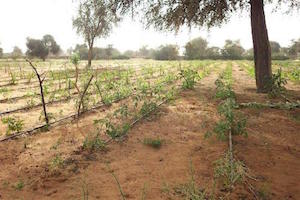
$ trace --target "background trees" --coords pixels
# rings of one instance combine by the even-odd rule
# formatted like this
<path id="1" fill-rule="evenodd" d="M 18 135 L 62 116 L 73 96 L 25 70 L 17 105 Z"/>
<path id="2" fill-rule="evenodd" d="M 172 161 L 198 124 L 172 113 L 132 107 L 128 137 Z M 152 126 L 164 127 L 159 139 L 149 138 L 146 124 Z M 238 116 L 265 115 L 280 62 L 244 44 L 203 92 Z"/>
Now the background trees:
<path id="1" fill-rule="evenodd" d="M 48 34 L 48 35 L 43 36 L 43 37 L 42 41 L 49 51 L 49 53 L 54 54 L 52 55 L 57 55 L 60 51 L 61 50 L 59 45 L 56 42 L 53 36 Z"/>
<path id="2" fill-rule="evenodd" d="M 253 44 L 254 53 L 255 71 L 257 90 L 259 92 L 267 92 L 268 89 L 265 87 L 272 75 L 271 64 L 271 51 L 265 19 L 264 8 L 264 0 L 251 0 L 219 1 L 203 0 L 199 1 L 181 0 L 176 1 L 172 0 L 157 0 L 153 1 L 137 0 L 112 0 L 112 10 L 119 10 L 122 14 L 131 11 L 141 5 L 143 11 L 145 22 L 148 28 L 151 25 L 160 30 L 165 30 L 178 31 L 181 27 L 186 25 L 190 27 L 195 26 L 205 26 L 209 28 L 213 26 L 218 26 L 229 20 L 230 17 L 233 13 L 250 8 L 251 23 Z M 278 3 L 280 5 L 285 3 L 285 7 L 300 9 L 300 0 L 268 0 L 268 2 Z"/>
<path id="3" fill-rule="evenodd" d="M 0 46 L 0 58 L 4 57 L 3 56 L 3 50 Z"/>
<path id="4" fill-rule="evenodd" d="M 15 46 L 13 49 L 12 54 L 11 52 L 11 56 L 13 59 L 17 59 L 22 57 L 23 56 L 23 52 L 22 51 L 19 47 Z"/>
<path id="5" fill-rule="evenodd" d="M 226 40 L 225 43 L 224 48 L 222 50 L 222 55 L 224 59 L 233 59 L 231 60 L 238 59 L 242 59 L 245 51 L 243 47 L 241 46 L 240 41 L 238 41 Z"/>
<path id="6" fill-rule="evenodd" d="M 118 23 L 119 19 L 115 13 L 110 8 L 109 10 L 109 5 L 107 1 L 103 0 L 86 0 L 80 3 L 77 16 L 73 21 L 73 25 L 76 30 L 78 34 L 82 35 L 87 43 L 88 47 L 88 66 L 91 66 L 91 63 L 93 55 L 93 48 L 96 37 L 106 37 L 111 32 L 113 24 Z"/>
<path id="7" fill-rule="evenodd" d="M 45 60 L 49 53 L 49 51 L 47 47 L 46 47 L 42 41 L 42 40 L 27 38 L 27 42 L 26 45 L 28 49 L 26 53 L 27 56 L 32 57 L 37 57 L 43 59 L 41 60 Z"/>
<path id="8" fill-rule="evenodd" d="M 292 44 L 288 51 L 289 54 L 293 59 L 300 58 L 300 37 L 298 40 L 294 40 L 293 39 Z"/>
<path id="9" fill-rule="evenodd" d="M 37 57 L 42 59 L 45 60 L 49 54 L 56 55 L 60 52 L 60 46 L 58 45 L 57 44 L 52 35 L 45 35 L 42 40 L 37 39 L 27 38 L 27 42 L 26 44 L 28 51 L 27 49 L 26 55 L 30 57 Z"/>
<path id="10" fill-rule="evenodd" d="M 203 59 L 207 57 L 207 48 L 208 42 L 204 39 L 200 37 L 199 37 L 192 40 L 185 45 L 185 57 L 188 59 Z"/>
<path id="11" fill-rule="evenodd" d="M 161 46 L 156 50 L 155 50 L 154 54 L 154 58 L 157 60 L 174 60 L 178 59 L 179 55 L 178 46 L 174 45 L 163 45 L 165 46 Z"/>

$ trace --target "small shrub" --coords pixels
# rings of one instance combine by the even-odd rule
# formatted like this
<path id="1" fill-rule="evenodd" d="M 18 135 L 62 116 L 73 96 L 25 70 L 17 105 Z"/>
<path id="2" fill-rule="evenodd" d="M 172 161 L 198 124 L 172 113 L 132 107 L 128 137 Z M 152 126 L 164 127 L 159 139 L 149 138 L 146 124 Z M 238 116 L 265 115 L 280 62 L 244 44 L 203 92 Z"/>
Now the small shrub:
<path id="1" fill-rule="evenodd" d="M 236 183 L 240 182 L 244 180 L 247 174 L 246 168 L 241 162 L 234 159 L 230 161 L 230 154 L 229 152 L 225 154 L 224 158 L 222 158 L 216 161 L 216 166 L 214 172 L 214 176 L 222 182 L 225 189 L 230 190 L 234 185 Z"/>
<path id="2" fill-rule="evenodd" d="M 145 101 L 142 106 L 140 110 L 140 115 L 143 116 L 148 117 L 152 111 L 156 110 L 157 108 L 157 104 L 154 102 L 147 102 Z"/>
<path id="3" fill-rule="evenodd" d="M 220 104 L 218 108 L 218 112 L 222 117 L 216 124 L 213 130 L 213 131 L 217 136 L 218 139 L 222 140 L 226 140 L 229 133 L 230 131 L 232 135 L 242 135 L 246 137 L 247 137 L 247 133 L 246 128 L 247 119 L 240 113 L 234 111 L 234 108 L 237 106 L 235 100 L 229 98 L 224 101 Z M 211 133 L 209 132 L 204 136 L 207 137 L 211 135 Z"/>
<path id="4" fill-rule="evenodd" d="M 16 119 L 12 117 L 6 117 L 8 118 L 3 118 L 2 121 L 3 124 L 7 124 L 8 126 L 8 128 L 6 132 L 6 135 L 9 135 L 13 133 L 11 132 L 20 132 L 22 130 L 23 126 L 24 125 L 23 120 Z"/>
<path id="5" fill-rule="evenodd" d="M 121 124 L 114 124 L 111 120 L 107 119 L 103 119 L 105 120 L 97 120 L 96 124 L 97 123 L 101 123 L 99 124 L 104 125 L 106 134 L 110 136 L 110 137 L 114 139 L 120 137 L 124 135 L 129 131 L 130 127 L 131 126 L 127 123 Z"/>
<path id="6" fill-rule="evenodd" d="M 197 80 L 201 78 L 200 77 L 197 71 L 190 69 L 184 69 L 186 70 L 181 70 L 180 74 L 179 74 L 181 79 L 183 79 L 183 83 L 182 88 L 185 89 L 193 89 L 195 84 Z"/>
<path id="7" fill-rule="evenodd" d="M 83 149 L 86 150 L 92 151 L 95 150 L 101 150 L 105 149 L 106 145 L 105 145 L 104 141 L 102 141 L 99 135 L 100 134 L 89 133 L 91 134 L 88 134 L 85 138 L 84 142 L 83 143 Z"/>
<path id="8" fill-rule="evenodd" d="M 287 84 L 287 80 L 282 76 L 282 72 L 281 68 L 279 69 L 278 69 L 277 73 L 272 75 L 271 79 L 269 80 L 268 81 L 265 87 L 265 88 L 268 92 L 268 95 L 272 98 L 280 96 L 280 95 L 286 91 L 285 87 L 283 87 Z"/>
<path id="9" fill-rule="evenodd" d="M 162 143 L 163 143 L 161 139 L 157 138 L 158 139 L 149 138 L 145 138 L 143 142 L 143 144 L 154 148 L 157 149 L 161 148 Z"/>
<path id="10" fill-rule="evenodd" d="M 77 53 L 75 53 L 71 55 L 70 60 L 73 65 L 77 66 L 79 63 L 80 59 L 80 55 Z"/>
<path id="11" fill-rule="evenodd" d="M 232 90 L 231 86 L 229 85 L 224 84 L 224 82 L 222 80 L 218 79 L 215 82 L 216 88 L 217 86 L 216 91 L 217 89 L 216 94 L 216 98 L 223 100 L 228 98 L 232 98 L 235 99 L 235 95 L 233 91 Z"/>
<path id="12" fill-rule="evenodd" d="M 16 78 L 16 74 L 12 72 L 9 73 L 11 78 L 10 83 L 10 84 L 15 85 L 16 85 L 17 79 Z"/>

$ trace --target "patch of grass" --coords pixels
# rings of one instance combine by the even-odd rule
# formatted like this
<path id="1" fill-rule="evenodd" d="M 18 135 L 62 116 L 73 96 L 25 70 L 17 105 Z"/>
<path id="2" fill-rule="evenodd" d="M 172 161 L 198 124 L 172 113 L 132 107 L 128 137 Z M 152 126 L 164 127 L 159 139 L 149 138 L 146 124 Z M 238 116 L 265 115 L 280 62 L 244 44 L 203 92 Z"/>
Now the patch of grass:
<path id="1" fill-rule="evenodd" d="M 50 150 L 57 150 L 58 147 L 61 143 L 61 139 L 58 139 L 56 143 L 50 147 Z"/>
<path id="2" fill-rule="evenodd" d="M 50 167 L 53 169 L 62 168 L 64 164 L 64 160 L 63 159 L 60 155 L 56 155 L 52 160 L 50 164 Z"/>
<path id="3" fill-rule="evenodd" d="M 270 186 L 266 184 L 262 184 L 264 185 L 258 189 L 257 194 L 260 200 L 269 200 L 271 199 L 271 195 Z"/>
<path id="4" fill-rule="evenodd" d="M 142 189 L 141 200 L 145 200 L 147 195 L 147 184 L 145 183 Z"/>
<path id="5" fill-rule="evenodd" d="M 15 184 L 14 188 L 19 191 L 23 189 L 25 184 L 24 183 L 22 180 L 20 180 Z"/>
<path id="6" fill-rule="evenodd" d="M 163 182 L 163 185 L 161 187 L 161 192 L 168 194 L 170 194 L 171 191 L 170 186 L 167 182 Z"/>
<path id="7" fill-rule="evenodd" d="M 150 138 L 146 138 L 143 140 L 143 144 L 151 147 L 157 149 L 161 148 L 163 141 L 161 139 L 157 138 L 157 139 Z"/>

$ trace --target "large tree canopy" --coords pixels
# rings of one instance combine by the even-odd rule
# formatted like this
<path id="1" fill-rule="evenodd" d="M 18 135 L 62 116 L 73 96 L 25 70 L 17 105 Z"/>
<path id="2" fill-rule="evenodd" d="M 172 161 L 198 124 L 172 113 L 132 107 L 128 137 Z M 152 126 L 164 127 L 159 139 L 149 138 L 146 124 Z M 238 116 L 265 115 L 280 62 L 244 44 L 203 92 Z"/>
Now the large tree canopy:
<path id="1" fill-rule="evenodd" d="M 134 11 L 135 8 L 142 8 L 146 14 L 145 19 L 148 25 L 153 25 L 157 28 L 161 29 L 178 30 L 182 26 L 205 26 L 209 27 L 221 25 L 223 23 L 229 20 L 232 14 L 240 10 L 249 9 L 249 0 L 175 0 L 154 0 L 150 1 L 136 0 L 113 0 L 113 10 L 119 10 L 123 14 L 127 12 Z M 265 2 L 273 3 L 277 3 L 279 5 L 284 4 L 291 8 L 300 9 L 300 0 L 265 0 Z"/>

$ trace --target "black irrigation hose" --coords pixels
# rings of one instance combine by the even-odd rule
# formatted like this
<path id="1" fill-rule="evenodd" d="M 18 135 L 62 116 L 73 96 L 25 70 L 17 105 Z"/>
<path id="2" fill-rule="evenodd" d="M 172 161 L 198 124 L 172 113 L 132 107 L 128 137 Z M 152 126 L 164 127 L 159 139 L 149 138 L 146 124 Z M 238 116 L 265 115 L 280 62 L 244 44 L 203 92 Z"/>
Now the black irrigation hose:
<path id="1" fill-rule="evenodd" d="M 43 103 L 39 103 L 39 104 L 31 106 L 26 106 L 18 108 L 11 110 L 0 112 L 0 116 L 24 110 L 25 111 L 30 110 L 36 108 L 43 105 L 41 104 Z M 56 103 L 63 102 L 74 98 L 69 97 L 67 98 L 61 99 L 54 101 L 47 102 L 46 105 L 50 105 L 54 103 Z M 61 91 L 65 90 L 69 90 L 67 89 L 60 89 L 58 90 L 54 90 L 53 92 Z M 77 92 L 73 92 L 72 95 L 73 96 L 79 93 Z M 4 102 L 4 100 L 0 100 L 0 103 L 6 102 L 6 98 Z M 36 94 L 35 96 L 40 96 L 40 94 Z M 160 75 L 156 77 L 153 78 L 155 78 L 161 77 Z M 131 81 L 137 80 L 137 78 L 136 78 Z M 13 100 L 13 98 L 12 98 L 8 100 Z"/>
<path id="2" fill-rule="evenodd" d="M 0 142 L 6 141 L 23 135 L 28 135 L 34 132 L 35 131 L 39 130 L 48 126 L 45 124 L 43 125 L 39 125 L 35 127 L 18 133 L 12 134 L 12 135 L 2 139 L 0 139 Z M 68 120 L 68 119 L 72 118 L 76 119 L 76 118 L 78 114 L 79 113 L 75 113 L 68 116 L 62 118 L 53 122 L 49 122 L 48 127 L 58 123 L 62 121 Z M 85 113 L 90 112 L 96 109 L 103 107 L 108 105 L 101 103 L 100 104 L 93 107 L 92 108 L 81 112 L 80 115 Z M 120 99 L 117 99 L 111 102 L 112 103 L 116 103 L 122 100 L 126 99 L 131 96 L 135 95 L 137 93 L 132 93 Z M 132 126 L 138 122 L 140 120 L 137 120 L 132 123 Z M 161 103 L 160 103 L 159 106 L 163 104 Z M 168 83 L 166 82 L 165 82 L 166 84 Z M 151 112 L 153 112 L 152 110 Z"/>
<path id="3" fill-rule="evenodd" d="M 27 95 L 24 95 L 20 96 L 12 97 L 10 98 L 0 99 L 0 103 L 3 103 L 11 100 L 14 101 L 12 100 L 17 100 L 21 99 L 26 98 L 28 97 Z M 36 85 L 38 86 L 31 87 L 17 88 L 19 90 L 24 89 L 28 89 L 37 88 L 40 86 Z M 68 88 L 59 89 L 51 91 L 49 92 L 56 92 L 64 90 L 68 90 Z M 35 94 L 28 96 L 31 97 L 40 96 L 40 94 L 38 93 L 36 94 Z M 147 74 L 145 73 L 141 74 L 137 77 L 141 77 Z M 117 77 L 113 80 L 117 80 L 119 78 Z M 62 82 L 61 84 L 66 84 L 66 82 Z M 134 75 L 130 76 L 128 77 L 134 77 Z M 54 84 L 57 85 L 59 85 L 59 83 Z M 76 77 L 72 77 L 70 78 L 74 78 Z M 102 81 L 100 82 L 104 82 L 106 81 Z M 48 83 L 47 87 L 49 85 Z M 132 79 L 135 80 L 137 79 Z M 73 89 L 75 88 L 70 88 Z M 139 71 L 141 71 L 140 69 Z M 160 77 L 159 75 L 158 77 Z"/>
<path id="4" fill-rule="evenodd" d="M 28 135 L 33 132 L 43 128 L 47 127 L 47 128 L 62 121 L 72 118 L 76 119 L 76 118 L 78 115 L 78 113 L 75 113 L 70 115 L 53 122 L 49 122 L 49 124 L 48 125 L 44 124 L 45 125 L 39 125 L 35 127 L 12 135 L 2 139 L 0 139 L 0 142 L 6 141 L 23 135 Z M 158 108 L 151 110 L 147 113 L 140 117 L 130 124 L 130 127 L 132 127 L 142 119 L 157 109 Z M 108 105 L 101 103 L 100 104 L 93 107 L 92 108 L 81 112 L 80 115 L 84 113 L 86 113 Z M 137 93 L 132 93 L 120 99 L 117 99 L 111 102 L 112 103 L 116 103 L 133 95 Z M 169 100 L 167 99 L 166 99 L 157 105 L 157 107 L 158 107 L 167 102 Z M 111 138 L 108 140 L 104 142 L 108 143 L 110 142 L 114 139 L 112 138 Z M 166 85 L 169 82 L 165 82 Z M 177 80 L 179 79 L 174 79 Z"/>
<path id="5" fill-rule="evenodd" d="M 0 103 L 3 103 L 11 101 L 15 101 L 21 99 L 23 99 L 31 97 L 36 97 L 40 96 L 40 93 L 34 93 L 36 94 L 29 95 L 25 95 L 13 97 L 10 98 L 0 99 Z M 55 93 L 57 92 L 69 90 L 69 88 L 60 88 L 62 89 L 58 89 L 51 91 L 48 92 Z M 76 88 L 74 87 L 72 88 L 70 88 L 70 90 Z"/>
<path id="6" fill-rule="evenodd" d="M 15 109 L 2 112 L 0 112 L 0 116 L 9 114 L 14 113 L 20 111 L 26 111 L 42 106 L 42 103 L 37 104 L 32 106 L 26 106 L 18 108 Z M 50 101 L 44 104 L 46 105 L 50 105 L 56 103 L 67 101 L 72 99 L 71 97 L 67 97 L 67 98 L 51 101 Z M 75 94 L 77 93 L 76 91 Z"/>
<path id="7" fill-rule="evenodd" d="M 8 140 L 13 138 L 18 137 L 22 135 L 27 135 L 35 131 L 43 128 L 47 126 L 46 124 L 42 125 L 39 125 L 35 127 L 18 133 L 12 134 L 12 135 L 2 139 L 0 139 L 0 142 Z M 51 126 L 52 125 L 56 124 L 62 121 L 64 121 L 71 118 L 77 119 L 76 118 L 78 114 L 77 112 L 75 113 L 70 115 L 62 118 L 53 122 L 50 122 L 48 126 Z M 100 103 L 100 104 L 93 107 L 92 108 L 81 112 L 80 114 L 86 113 L 102 107 L 107 106 L 106 104 Z M 117 99 L 111 102 L 112 103 L 116 103 L 133 95 L 134 94 L 131 94 L 127 96 L 120 99 Z"/>

